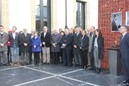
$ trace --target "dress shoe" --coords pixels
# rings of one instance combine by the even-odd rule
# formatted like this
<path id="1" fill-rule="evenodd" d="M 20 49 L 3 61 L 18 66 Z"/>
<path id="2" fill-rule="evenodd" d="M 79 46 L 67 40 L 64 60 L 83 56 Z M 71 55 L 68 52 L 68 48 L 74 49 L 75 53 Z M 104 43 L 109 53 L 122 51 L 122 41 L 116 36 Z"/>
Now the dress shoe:
<path id="1" fill-rule="evenodd" d="M 125 86 L 129 86 L 129 79 L 127 80 L 125 80 L 121 83 L 124 84 Z"/>

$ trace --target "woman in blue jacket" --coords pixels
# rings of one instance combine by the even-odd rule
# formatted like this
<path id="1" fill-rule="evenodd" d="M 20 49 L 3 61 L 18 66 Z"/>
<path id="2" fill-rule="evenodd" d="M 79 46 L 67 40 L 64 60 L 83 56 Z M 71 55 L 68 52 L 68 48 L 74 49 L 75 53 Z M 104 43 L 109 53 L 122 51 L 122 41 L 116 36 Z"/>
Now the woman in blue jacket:
<path id="1" fill-rule="evenodd" d="M 39 65 L 40 54 L 41 50 L 41 41 L 40 37 L 39 37 L 37 32 L 35 32 L 34 35 L 35 36 L 31 39 L 32 51 L 34 54 L 34 63 L 35 65 Z"/>

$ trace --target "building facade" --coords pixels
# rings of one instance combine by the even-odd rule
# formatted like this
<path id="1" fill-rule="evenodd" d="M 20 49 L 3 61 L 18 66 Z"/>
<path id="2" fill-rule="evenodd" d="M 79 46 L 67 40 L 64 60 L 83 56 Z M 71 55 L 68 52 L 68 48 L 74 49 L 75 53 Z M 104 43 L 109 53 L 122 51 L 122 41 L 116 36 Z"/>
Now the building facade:
<path id="1" fill-rule="evenodd" d="M 1 6 L 0 12 L 0 16 L 1 18 L 0 23 L 5 26 L 7 32 L 13 26 L 17 26 L 18 30 L 19 31 L 23 29 L 23 28 L 27 28 L 29 32 L 32 29 L 36 29 L 40 31 L 43 26 L 46 25 L 48 26 L 50 30 L 54 29 L 65 28 L 66 26 L 70 28 L 71 28 L 77 25 L 81 26 L 85 29 L 90 28 L 88 27 L 95 26 L 97 29 L 98 27 L 98 0 L 0 0 Z"/>

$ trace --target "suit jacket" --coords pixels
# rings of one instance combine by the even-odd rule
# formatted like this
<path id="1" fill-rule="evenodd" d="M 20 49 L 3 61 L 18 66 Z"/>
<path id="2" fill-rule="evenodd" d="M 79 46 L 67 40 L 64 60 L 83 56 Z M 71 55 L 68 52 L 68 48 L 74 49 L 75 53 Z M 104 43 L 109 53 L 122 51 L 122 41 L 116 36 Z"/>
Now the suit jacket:
<path id="1" fill-rule="evenodd" d="M 0 33 L 0 45 L 1 43 L 5 45 L 3 46 L 4 47 L 0 46 L 0 51 L 7 51 L 7 47 L 8 35 L 6 32 L 3 32 L 2 36 Z"/>
<path id="2" fill-rule="evenodd" d="M 44 41 L 46 45 L 46 47 L 51 47 L 51 34 L 47 32 L 44 38 L 44 33 L 45 32 L 41 33 L 41 40 L 42 44 Z M 43 45 L 42 45 L 43 47 L 45 46 Z"/>
<path id="3" fill-rule="evenodd" d="M 85 35 L 84 37 L 79 40 L 79 47 L 80 47 L 84 50 L 88 50 L 89 44 L 89 37 Z"/>
<path id="4" fill-rule="evenodd" d="M 104 46 L 104 38 L 102 37 L 98 37 L 97 41 L 98 45 L 98 56 L 101 60 L 103 56 Z M 92 48 L 92 54 L 93 56 L 94 48 L 94 44 L 96 36 L 93 37 Z"/>
<path id="5" fill-rule="evenodd" d="M 18 47 L 19 45 L 19 33 L 16 32 L 15 39 L 13 37 L 13 33 L 10 33 L 9 36 L 10 46 L 13 47 L 14 45 Z"/>
<path id="6" fill-rule="evenodd" d="M 79 48 L 80 50 L 79 45 L 79 40 L 80 40 L 82 35 L 81 34 L 80 32 L 77 37 L 77 34 L 74 34 L 73 37 L 73 45 L 76 45 L 77 47 L 78 48 L 73 48 L 73 53 L 75 54 L 79 54 Z"/>
<path id="7" fill-rule="evenodd" d="M 62 38 L 61 43 L 62 44 L 66 44 L 65 48 L 63 49 L 66 50 L 70 50 L 71 51 L 73 47 L 73 35 L 71 34 L 67 35 L 66 35 Z"/>
<path id="8" fill-rule="evenodd" d="M 121 57 L 122 59 L 127 60 L 129 61 L 129 34 L 127 33 L 123 38 L 122 40 L 121 38 L 120 49 Z"/>
<path id="9" fill-rule="evenodd" d="M 57 34 L 52 34 L 52 38 L 51 36 L 52 40 L 51 38 L 51 43 L 57 43 L 56 46 L 57 47 L 51 46 L 51 52 L 60 52 L 60 46 L 61 36 L 58 32 Z"/>
<path id="10" fill-rule="evenodd" d="M 20 48 L 21 52 L 21 53 L 28 52 L 29 52 L 30 45 L 31 41 L 31 37 L 30 34 L 27 33 L 26 37 L 24 33 L 22 33 L 19 37 L 19 42 L 20 46 L 21 50 Z M 24 46 L 24 43 L 27 43 L 28 46 Z"/>

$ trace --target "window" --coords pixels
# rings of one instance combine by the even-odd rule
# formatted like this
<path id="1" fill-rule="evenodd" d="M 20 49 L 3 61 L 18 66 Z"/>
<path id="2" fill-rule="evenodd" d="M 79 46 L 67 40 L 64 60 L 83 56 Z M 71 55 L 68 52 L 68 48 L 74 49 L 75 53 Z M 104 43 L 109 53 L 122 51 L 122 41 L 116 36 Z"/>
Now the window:
<path id="1" fill-rule="evenodd" d="M 48 26 L 50 32 L 50 25 L 51 27 L 50 23 L 51 25 L 50 20 L 50 16 L 51 18 L 50 11 L 50 1 L 52 0 L 35 0 L 36 2 L 35 14 L 36 18 L 36 29 L 37 31 L 41 31 L 43 26 Z"/>
<path id="2" fill-rule="evenodd" d="M 85 2 L 79 2 L 78 0 L 77 5 L 76 18 L 76 22 L 77 26 L 81 26 L 84 30 L 85 28 Z"/>

